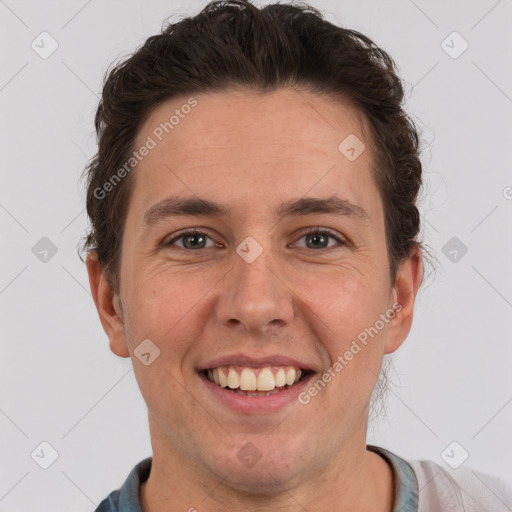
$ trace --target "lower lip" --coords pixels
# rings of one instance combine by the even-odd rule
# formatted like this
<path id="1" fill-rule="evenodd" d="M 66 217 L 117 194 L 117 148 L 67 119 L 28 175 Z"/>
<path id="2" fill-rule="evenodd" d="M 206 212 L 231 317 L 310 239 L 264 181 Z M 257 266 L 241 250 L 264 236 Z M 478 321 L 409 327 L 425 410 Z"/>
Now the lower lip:
<path id="1" fill-rule="evenodd" d="M 277 393 L 267 396 L 244 396 L 219 386 L 211 381 L 203 374 L 199 372 L 199 376 L 210 393 L 224 405 L 241 413 L 250 414 L 267 413 L 271 413 L 279 410 L 294 402 L 300 403 L 298 399 L 299 394 L 307 388 L 309 382 L 315 374 L 311 373 L 302 380 L 290 387 Z"/>

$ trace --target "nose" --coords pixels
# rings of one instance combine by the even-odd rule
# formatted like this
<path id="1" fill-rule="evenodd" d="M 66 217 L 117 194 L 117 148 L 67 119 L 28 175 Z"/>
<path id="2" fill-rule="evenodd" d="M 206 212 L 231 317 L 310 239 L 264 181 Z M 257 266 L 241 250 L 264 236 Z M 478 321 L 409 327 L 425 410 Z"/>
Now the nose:
<path id="1" fill-rule="evenodd" d="M 218 298 L 217 317 L 223 326 L 232 329 L 238 328 L 254 335 L 263 334 L 278 327 L 283 327 L 290 324 L 294 316 L 293 295 L 283 271 L 281 271 L 277 260 L 271 256 L 271 252 L 268 248 L 250 264 L 237 254 L 233 255 L 233 268 L 222 281 L 222 288 Z"/>

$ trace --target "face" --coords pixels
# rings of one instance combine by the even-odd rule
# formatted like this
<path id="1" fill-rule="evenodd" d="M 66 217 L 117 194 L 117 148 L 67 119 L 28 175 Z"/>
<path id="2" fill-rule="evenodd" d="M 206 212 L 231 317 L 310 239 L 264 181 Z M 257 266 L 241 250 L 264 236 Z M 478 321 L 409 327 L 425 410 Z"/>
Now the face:
<path id="1" fill-rule="evenodd" d="M 265 488 L 314 478 L 320 468 L 335 467 L 365 441 L 369 401 L 380 370 L 383 355 L 396 349 L 409 333 L 414 298 L 418 284 L 418 265 L 411 259 L 403 262 L 396 282 L 390 282 L 382 201 L 371 172 L 371 146 L 358 111 L 343 101 L 289 88 L 262 95 L 249 91 L 229 91 L 196 95 L 194 108 L 182 108 L 189 98 L 174 98 L 155 109 L 140 130 L 134 147 L 139 148 L 151 138 L 156 144 L 137 165 L 123 237 L 120 274 L 121 319 L 114 314 L 118 298 L 109 294 L 106 282 L 91 262 L 89 267 L 95 299 L 113 351 L 121 357 L 132 356 L 135 374 L 148 407 L 154 455 L 161 454 L 191 474 L 221 478 L 228 474 L 230 485 L 242 489 Z M 156 130 L 178 109 L 181 114 L 169 133 Z M 363 146 L 354 146 L 355 135 L 366 148 L 354 159 Z M 349 135 L 352 144 L 338 148 Z"/>

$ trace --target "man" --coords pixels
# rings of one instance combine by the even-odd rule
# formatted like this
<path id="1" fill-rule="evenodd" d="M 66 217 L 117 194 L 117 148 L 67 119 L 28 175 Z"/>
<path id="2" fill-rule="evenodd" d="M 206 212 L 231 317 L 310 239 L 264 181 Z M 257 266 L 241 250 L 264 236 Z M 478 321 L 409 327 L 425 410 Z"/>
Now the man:
<path id="1" fill-rule="evenodd" d="M 477 510 L 484 502 L 490 511 L 512 503 L 509 491 L 493 480 L 491 493 L 474 472 L 462 471 L 453 477 L 433 462 L 406 461 L 384 449 L 366 445 L 368 413 L 384 355 L 394 352 L 404 341 L 412 325 L 415 298 L 424 275 L 416 198 L 422 181 L 417 132 L 401 107 L 403 91 L 389 56 L 361 34 L 330 25 L 312 8 L 276 4 L 260 10 L 245 1 L 210 3 L 199 15 L 171 25 L 109 74 L 96 118 L 99 141 L 98 154 L 88 167 L 88 212 L 91 219 L 87 264 L 93 296 L 112 351 L 120 357 L 131 357 L 140 390 L 147 404 L 153 456 L 136 466 L 121 489 L 104 500 L 97 511 L 162 512 L 181 510 L 321 510 L 399 512 L 422 510 Z"/>

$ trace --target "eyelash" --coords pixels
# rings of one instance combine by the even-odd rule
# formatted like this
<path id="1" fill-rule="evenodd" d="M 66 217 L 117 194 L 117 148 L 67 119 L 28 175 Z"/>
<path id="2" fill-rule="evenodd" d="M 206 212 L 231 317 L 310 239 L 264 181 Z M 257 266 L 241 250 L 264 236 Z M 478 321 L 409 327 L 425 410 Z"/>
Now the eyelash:
<path id="1" fill-rule="evenodd" d="M 316 228 L 304 233 L 300 236 L 299 240 L 304 237 L 310 235 L 326 235 L 330 238 L 335 240 L 342 246 L 347 244 L 344 240 L 340 239 L 334 232 L 328 229 L 324 228 Z M 167 247 L 172 246 L 176 241 L 186 237 L 190 235 L 203 235 L 211 239 L 207 234 L 198 230 L 190 230 L 185 232 L 184 232 L 170 240 L 164 244 Z M 314 251 L 331 249 L 335 246 L 327 247 L 318 249 L 314 249 L 303 247 L 303 249 L 309 249 Z M 188 249 L 184 247 L 178 247 L 182 249 L 189 251 L 194 251 L 194 249 Z M 204 247 L 206 248 L 196 249 L 196 251 L 203 249 L 208 249 L 208 247 Z"/>

